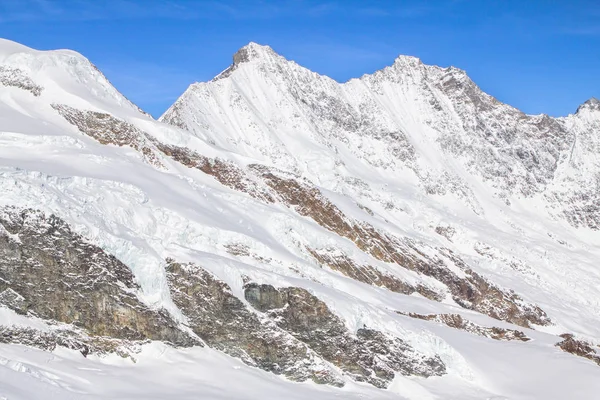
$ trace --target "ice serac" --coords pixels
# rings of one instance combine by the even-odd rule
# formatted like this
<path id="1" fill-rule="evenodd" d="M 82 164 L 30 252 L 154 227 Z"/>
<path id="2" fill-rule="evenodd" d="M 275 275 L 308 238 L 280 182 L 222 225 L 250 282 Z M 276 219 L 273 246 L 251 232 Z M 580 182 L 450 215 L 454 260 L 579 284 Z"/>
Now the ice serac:
<path id="1" fill-rule="evenodd" d="M 157 122 L 124 98 L 88 60 L 73 51 L 37 51 L 9 41 L 0 41 L 0 314 L 0 398 L 196 398 L 200 395 L 217 398 L 414 399 L 430 398 L 595 399 L 599 390 L 597 346 L 600 342 L 599 201 L 600 112 L 593 98 L 568 117 L 529 116 L 485 94 L 461 69 L 430 66 L 415 57 L 400 56 L 387 68 L 341 84 L 285 59 L 266 46 L 251 43 L 234 54 L 232 65 L 210 82 L 193 84 Z"/>

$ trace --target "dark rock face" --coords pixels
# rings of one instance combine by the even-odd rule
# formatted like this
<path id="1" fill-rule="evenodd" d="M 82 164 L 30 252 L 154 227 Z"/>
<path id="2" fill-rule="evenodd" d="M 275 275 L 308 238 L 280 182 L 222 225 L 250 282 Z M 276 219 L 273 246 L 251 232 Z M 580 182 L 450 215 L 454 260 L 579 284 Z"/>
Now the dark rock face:
<path id="1" fill-rule="evenodd" d="M 328 362 L 338 367 L 353 380 L 367 382 L 381 388 L 388 386 L 396 372 L 408 375 L 430 376 L 445 374 L 445 366 L 438 357 L 431 358 L 421 355 L 400 339 L 366 328 L 360 329 L 355 335 L 351 334 L 340 319 L 328 309 L 327 305 L 303 289 L 294 287 L 278 289 L 270 285 L 246 284 L 244 294 L 245 298 L 261 315 L 251 310 L 240 300 L 234 296 L 229 287 L 198 266 L 191 264 L 180 264 L 168 259 L 168 278 L 173 300 L 189 319 L 189 324 L 193 331 L 210 346 L 239 358 L 250 365 L 299 381 L 310 379 L 316 382 L 341 386 L 343 382 L 334 368 L 328 367 Z"/>
<path id="2" fill-rule="evenodd" d="M 271 194 L 266 190 L 261 187 L 260 182 L 232 163 L 216 158 L 212 159 L 199 154 L 186 148 L 154 142 L 161 153 L 190 168 L 195 168 L 213 177 L 222 184 L 235 190 L 247 193 L 256 198 L 271 203 L 275 201 Z"/>
<path id="3" fill-rule="evenodd" d="M 256 309 L 262 312 L 265 312 L 274 309 L 279 309 L 283 308 L 287 305 L 286 301 L 279 290 L 269 285 L 247 285 L 244 294 L 246 300 Z"/>
<path id="4" fill-rule="evenodd" d="M 327 249 L 318 251 L 313 249 L 307 248 L 307 250 L 321 265 L 325 265 L 332 269 L 341 273 L 358 281 L 381 287 L 385 287 L 391 291 L 408 295 L 415 293 L 419 293 L 423 296 L 432 300 L 439 301 L 443 300 L 443 295 L 423 285 L 411 285 L 388 273 L 383 272 L 372 266 L 368 265 L 359 265 L 346 255 L 338 255 L 334 257 L 327 253 Z"/>
<path id="5" fill-rule="evenodd" d="M 245 298 L 253 307 L 263 312 L 280 327 L 308 346 L 324 359 L 339 367 L 354 380 L 367 382 L 382 389 L 388 386 L 397 371 L 406 375 L 431 376 L 442 375 L 446 372 L 443 362 L 437 357 L 430 358 L 419 354 L 406 343 L 399 339 L 368 328 L 359 329 L 356 335 L 351 334 L 340 319 L 330 311 L 326 304 L 304 289 L 295 287 L 277 289 L 270 285 L 260 285 L 251 283 L 245 286 Z"/>
<path id="6" fill-rule="evenodd" d="M 600 366 L 600 355 L 592 346 L 592 344 L 582 340 L 575 339 L 573 335 L 568 333 L 560 335 L 564 340 L 555 345 L 560 348 L 564 351 L 581 357 L 586 358 L 594 362 Z"/>
<path id="7" fill-rule="evenodd" d="M 190 346 L 198 343 L 180 329 L 165 311 L 154 311 L 142 303 L 134 294 L 138 287 L 130 270 L 121 262 L 98 247 L 86 242 L 82 237 L 74 233 L 64 221 L 54 215 L 46 215 L 38 211 L 6 207 L 0 210 L 0 299 L 2 303 L 20 313 L 34 315 L 44 319 L 68 323 L 84 329 L 92 336 L 107 336 L 120 339 L 137 340 L 151 339 L 164 341 L 180 346 Z"/>
<path id="8" fill-rule="evenodd" d="M 306 345 L 278 327 L 270 321 L 260 319 L 258 315 L 247 308 L 243 302 L 233 295 L 229 287 L 201 268 L 192 264 L 180 264 L 168 259 L 167 274 L 173 300 L 189 319 L 190 328 L 210 346 L 241 359 L 248 364 L 276 374 L 282 374 L 292 380 L 303 381 L 310 379 L 316 382 L 341 386 L 343 382 L 335 371 L 322 362 Z M 257 299 L 258 303 L 271 304 L 268 300 L 275 300 L 266 294 Z"/>
<path id="9" fill-rule="evenodd" d="M 251 43 L 239 49 L 233 56 L 233 63 L 225 70 L 215 77 L 212 81 L 216 81 L 228 77 L 242 64 L 261 57 L 277 57 L 276 53 L 268 46 L 262 46 L 254 43 Z M 171 112 L 169 115 L 176 114 Z M 167 122 L 171 123 L 171 119 Z"/>
<path id="10" fill-rule="evenodd" d="M 19 344 L 38 348 L 49 351 L 54 351 L 58 346 L 79 351 L 85 357 L 90 354 L 103 355 L 114 353 L 119 355 L 124 358 L 128 357 L 135 361 L 135 355 L 139 352 L 141 345 L 148 341 L 135 341 L 98 336 L 88 336 L 70 329 L 60 329 L 49 331 L 42 331 L 27 327 L 14 327 L 0 326 L 0 343 Z"/>

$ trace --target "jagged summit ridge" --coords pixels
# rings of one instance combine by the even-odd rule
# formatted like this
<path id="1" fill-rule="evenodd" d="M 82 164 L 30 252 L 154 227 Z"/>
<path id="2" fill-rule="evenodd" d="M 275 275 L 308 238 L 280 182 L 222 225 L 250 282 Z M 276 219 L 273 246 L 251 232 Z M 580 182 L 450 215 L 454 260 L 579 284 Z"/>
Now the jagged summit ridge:
<path id="1" fill-rule="evenodd" d="M 563 203 L 560 213 L 573 214 L 572 202 L 547 191 L 560 187 L 556 182 L 572 179 L 566 169 L 559 167 L 564 159 L 576 157 L 596 168 L 594 158 L 586 155 L 591 147 L 582 147 L 584 153 L 570 151 L 576 147 L 573 129 L 581 131 L 578 144 L 584 143 L 593 126 L 547 116 L 529 116 L 482 91 L 463 70 L 453 67 L 445 68 L 423 64 L 417 57 L 399 56 L 391 66 L 342 84 L 313 72 L 276 54 L 268 47 L 251 44 L 238 51 L 232 66 L 212 82 L 195 84 L 159 119 L 182 128 L 219 146 L 328 183 L 330 189 L 339 188 L 344 166 L 361 164 L 380 171 L 402 171 L 407 180 L 416 181 L 425 193 L 453 194 L 477 214 L 483 212 L 479 201 L 466 182 L 481 178 L 496 198 L 509 205 L 519 197 L 543 196 Z M 308 157 L 295 149 L 298 138 L 313 144 L 320 151 Z M 326 173 L 314 171 L 313 165 L 327 158 L 341 171 L 332 168 Z M 595 213 L 580 217 L 588 226 L 597 226 Z M 581 175 L 582 182 L 576 189 L 589 187 L 595 178 Z M 597 101 L 590 100 L 584 108 L 597 108 Z M 589 213 L 590 207 L 582 206 L 576 213 Z"/>

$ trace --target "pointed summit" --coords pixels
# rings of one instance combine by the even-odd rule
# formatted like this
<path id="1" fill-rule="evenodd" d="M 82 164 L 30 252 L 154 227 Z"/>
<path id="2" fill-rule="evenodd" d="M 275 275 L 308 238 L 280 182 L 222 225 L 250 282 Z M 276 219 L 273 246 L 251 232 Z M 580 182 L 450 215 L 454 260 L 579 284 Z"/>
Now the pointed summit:
<path id="1" fill-rule="evenodd" d="M 407 65 L 415 67 L 416 66 L 421 65 L 423 64 L 420 58 L 413 56 L 403 55 L 399 55 L 394 61 L 395 66 L 396 65 Z"/>
<path id="2" fill-rule="evenodd" d="M 247 63 L 254 61 L 269 63 L 271 63 L 277 60 L 285 60 L 285 58 L 276 53 L 270 46 L 258 44 L 254 42 L 251 42 L 239 49 L 233 56 L 233 63 L 226 69 L 214 78 L 213 81 L 219 80 L 227 77 L 241 65 Z"/>
<path id="3" fill-rule="evenodd" d="M 576 113 L 578 113 L 584 109 L 596 111 L 600 111 L 600 100 L 594 97 L 592 97 L 586 101 L 578 107 Z"/>
<path id="4" fill-rule="evenodd" d="M 265 45 L 261 45 L 254 42 L 251 42 L 245 46 L 244 46 L 237 51 L 233 56 L 233 64 L 237 65 L 241 63 L 248 62 L 256 59 L 269 58 L 277 55 L 270 46 Z"/>

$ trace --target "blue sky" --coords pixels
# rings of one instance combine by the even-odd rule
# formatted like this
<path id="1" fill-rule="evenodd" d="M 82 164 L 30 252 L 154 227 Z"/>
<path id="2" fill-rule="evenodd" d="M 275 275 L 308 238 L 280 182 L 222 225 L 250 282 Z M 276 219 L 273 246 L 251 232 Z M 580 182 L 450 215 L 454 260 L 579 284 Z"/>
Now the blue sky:
<path id="1" fill-rule="evenodd" d="M 415 55 L 430 64 L 463 68 L 484 91 L 528 113 L 546 113 L 557 116 L 573 113 L 579 104 L 591 97 L 600 97 L 600 1 L 532 0 L 474 1 L 462 0 L 419 1 L 295 0 L 181 1 L 169 0 L 0 0 L 0 36 L 40 49 L 70 48 L 81 52 L 100 68 L 118 89 L 143 109 L 158 117 L 194 81 L 209 80 L 229 65 L 236 50 L 251 41 L 269 45 L 279 53 L 315 71 L 341 81 L 374 71 L 392 63 L 398 54 Z"/>

